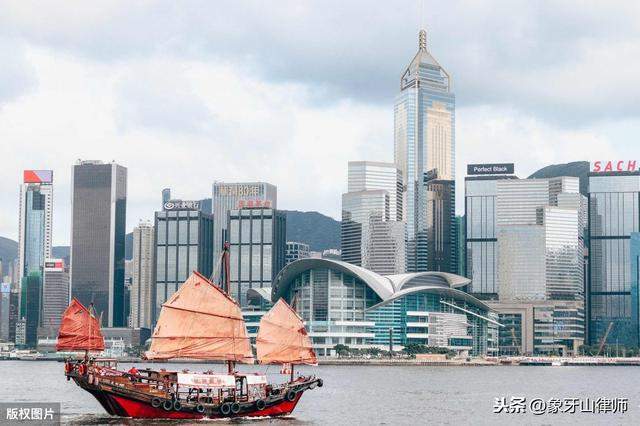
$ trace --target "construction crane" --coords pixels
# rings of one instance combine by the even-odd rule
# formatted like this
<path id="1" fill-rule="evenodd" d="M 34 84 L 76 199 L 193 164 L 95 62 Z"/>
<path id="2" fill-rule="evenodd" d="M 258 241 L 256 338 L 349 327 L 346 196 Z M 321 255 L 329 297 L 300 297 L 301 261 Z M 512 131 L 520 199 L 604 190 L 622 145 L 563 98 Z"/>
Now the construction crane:
<path id="1" fill-rule="evenodd" d="M 603 350 L 606 343 L 607 338 L 613 326 L 613 321 L 610 321 L 606 331 L 600 343 L 599 349 L 597 355 L 598 356 L 600 356 Z"/>

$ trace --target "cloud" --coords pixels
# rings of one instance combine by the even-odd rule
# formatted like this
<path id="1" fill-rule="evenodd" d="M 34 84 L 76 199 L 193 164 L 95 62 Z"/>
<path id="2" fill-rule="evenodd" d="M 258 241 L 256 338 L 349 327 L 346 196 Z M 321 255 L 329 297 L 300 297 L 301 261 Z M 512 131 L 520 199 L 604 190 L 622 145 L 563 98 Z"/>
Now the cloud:
<path id="1" fill-rule="evenodd" d="M 398 90 L 399 76 L 416 51 L 419 18 L 414 0 L 393 3 L 324 1 L 264 3 L 187 1 L 177 3 L 106 1 L 98 3 L 11 2 L 0 7 L 0 151 L 0 234 L 17 238 L 18 188 L 23 168 L 55 169 L 54 242 L 61 245 L 69 240 L 71 166 L 78 158 L 117 161 L 129 168 L 128 229 L 142 219 L 151 219 L 159 204 L 161 188 L 171 187 L 176 197 L 200 199 L 210 195 L 212 181 L 266 180 L 278 185 L 280 208 L 317 211 L 340 218 L 340 194 L 346 190 L 346 168 L 348 160 L 393 160 L 393 100 Z M 480 3 L 462 0 L 426 5 L 430 51 L 452 75 L 458 108 L 456 119 L 458 186 L 462 188 L 465 164 L 471 162 L 513 161 L 521 177 L 551 163 L 603 157 L 636 156 L 639 127 L 636 76 L 640 74 L 640 12 L 636 3 L 492 1 Z"/>
<path id="2" fill-rule="evenodd" d="M 345 100 L 328 107 L 309 105 L 307 88 L 299 84 L 266 82 L 237 72 L 238 65 L 179 60 L 160 55 L 145 60 L 114 63 L 80 62 L 73 57 L 38 48 L 30 50 L 28 57 L 40 82 L 39 91 L 9 105 L 0 115 L 0 139 L 13 141 L 10 146 L 3 147 L 3 154 L 15 160 L 0 169 L 0 203 L 7 208 L 1 208 L 0 234 L 16 238 L 17 222 L 17 191 L 22 168 L 54 168 L 54 243 L 68 243 L 70 232 L 70 195 L 71 167 L 77 159 L 114 160 L 128 168 L 127 228 L 131 229 L 141 219 L 151 219 L 158 208 L 161 188 L 171 187 L 176 198 L 197 199 L 211 196 L 212 181 L 267 181 L 278 185 L 280 207 L 287 209 L 316 210 L 339 218 L 341 192 L 345 191 L 347 162 L 354 158 L 387 159 L 391 156 L 392 125 L 386 109 Z"/>
<path id="3" fill-rule="evenodd" d="M 2 63 L 0 66 L 0 111 L 5 103 L 9 102 L 33 89 L 36 83 L 32 69 L 29 65 L 24 55 L 24 48 L 23 44 L 15 40 L 0 38 L 0 58 L 2 58 Z"/>
<path id="4" fill-rule="evenodd" d="M 415 0 L 393 2 L 287 1 L 274 4 L 223 1 L 214 3 L 195 0 L 180 2 L 127 2 L 115 1 L 65 7 L 55 3 L 33 5 L 30 1 L 13 3 L 0 13 L 0 32 L 41 45 L 100 61 L 117 61 L 164 54 L 195 60 L 233 62 L 243 67 L 242 72 L 275 83 L 298 83 L 309 87 L 309 102 L 325 103 L 350 98 L 360 102 L 388 105 L 396 94 L 400 74 L 415 52 L 417 31 L 421 20 Z M 470 107 L 490 104 L 516 109 L 563 127 L 572 127 L 623 115 L 637 117 L 640 112 L 634 99 L 640 98 L 640 91 L 633 79 L 640 71 L 640 3 L 619 1 L 603 2 L 564 1 L 552 2 L 459 0 L 445 3 L 428 2 L 424 20 L 429 28 L 429 44 L 434 56 L 453 74 L 459 107 Z M 608 101 L 609 108 L 602 108 L 603 101 Z"/>

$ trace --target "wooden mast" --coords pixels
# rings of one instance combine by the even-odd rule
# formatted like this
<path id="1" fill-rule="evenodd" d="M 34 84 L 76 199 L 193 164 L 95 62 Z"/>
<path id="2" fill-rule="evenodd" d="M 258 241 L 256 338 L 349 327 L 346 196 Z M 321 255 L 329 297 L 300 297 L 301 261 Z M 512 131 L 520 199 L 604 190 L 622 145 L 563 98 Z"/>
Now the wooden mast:
<path id="1" fill-rule="evenodd" d="M 224 277 L 221 283 L 222 288 L 225 293 L 229 296 L 230 288 L 230 244 L 226 241 L 223 246 L 222 256 L 223 256 L 222 262 L 223 272 Z M 228 370 L 228 374 L 233 374 L 234 370 L 234 362 L 230 360 L 227 361 Z"/>

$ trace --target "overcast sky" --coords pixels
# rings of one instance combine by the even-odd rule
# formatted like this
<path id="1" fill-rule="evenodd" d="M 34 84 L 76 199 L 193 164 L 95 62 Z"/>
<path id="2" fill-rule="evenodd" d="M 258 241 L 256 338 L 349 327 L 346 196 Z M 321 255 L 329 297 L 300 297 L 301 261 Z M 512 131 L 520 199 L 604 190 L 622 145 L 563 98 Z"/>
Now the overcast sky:
<path id="1" fill-rule="evenodd" d="M 171 187 L 176 198 L 195 199 L 210 197 L 213 180 L 235 181 L 262 180 L 277 184 L 280 209 L 315 210 L 339 219 L 341 193 L 346 191 L 346 169 L 348 160 L 393 161 L 393 104 L 402 72 L 417 50 L 417 34 L 422 22 L 427 26 L 429 50 L 452 76 L 456 99 L 456 141 L 459 207 L 465 165 L 470 162 L 516 162 L 516 173 L 523 177 L 545 165 L 578 160 L 640 158 L 640 1 L 426 1 L 422 18 L 420 0 L 385 2 L 359 1 L 166 1 L 79 1 L 62 3 L 0 0 L 0 235 L 17 239 L 18 217 L 18 191 L 23 169 L 54 169 L 54 244 L 68 244 L 70 237 L 70 172 L 75 159 L 115 160 L 128 168 L 127 229 L 132 229 L 140 219 L 151 219 L 160 202 L 162 188 Z"/>

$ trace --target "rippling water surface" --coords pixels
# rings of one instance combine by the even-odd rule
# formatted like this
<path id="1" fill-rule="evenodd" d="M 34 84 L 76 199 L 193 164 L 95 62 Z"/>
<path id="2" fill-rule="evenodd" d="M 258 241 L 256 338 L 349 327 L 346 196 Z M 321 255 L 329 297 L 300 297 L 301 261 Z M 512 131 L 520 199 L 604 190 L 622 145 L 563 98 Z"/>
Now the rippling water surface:
<path id="1" fill-rule="evenodd" d="M 329 425 L 508 424 L 640 424 L 640 367 L 516 367 L 510 366 L 488 367 L 358 366 L 325 366 L 301 368 L 302 373 L 318 375 L 324 379 L 324 387 L 305 392 L 293 415 L 280 419 L 243 419 L 188 422 L 170 421 L 138 421 L 108 416 L 92 396 L 64 378 L 62 362 L 0 361 L 0 401 L 61 402 L 64 424 L 126 424 L 130 425 L 155 424 L 197 424 L 288 425 Z M 494 399 L 501 397 L 523 396 L 529 399 L 574 398 L 625 397 L 629 399 L 629 410 L 624 414 L 546 414 L 538 417 L 531 414 L 493 414 Z M 155 364 L 150 367 L 181 370 L 186 367 L 193 371 L 212 369 L 222 371 L 223 365 L 217 365 Z M 251 370 L 265 371 L 275 381 L 284 381 L 285 377 L 278 374 L 278 367 L 252 366 Z M 129 369 L 131 365 L 122 363 L 120 369 Z M 248 366 L 242 366 L 240 370 L 249 370 Z M 139 368 L 146 364 L 135 364 Z"/>

